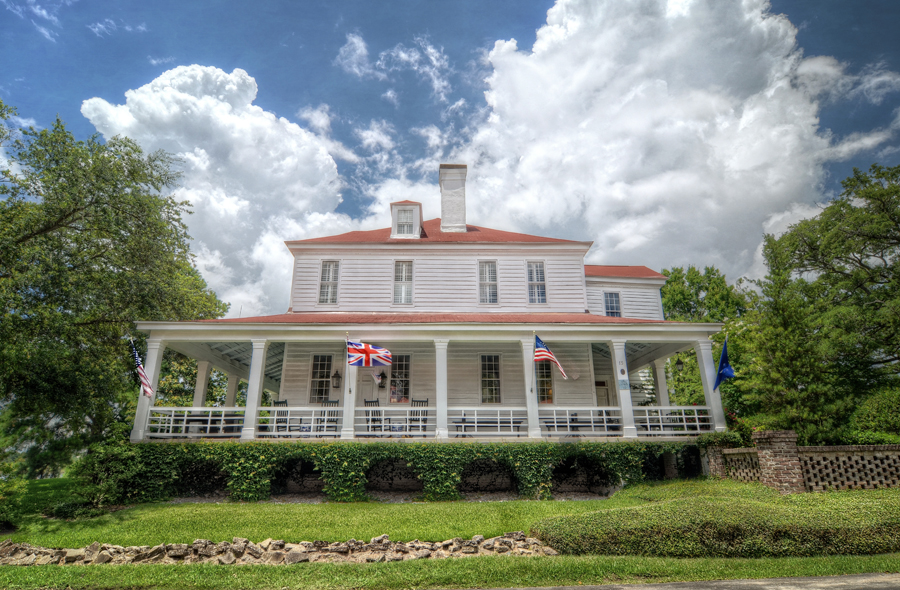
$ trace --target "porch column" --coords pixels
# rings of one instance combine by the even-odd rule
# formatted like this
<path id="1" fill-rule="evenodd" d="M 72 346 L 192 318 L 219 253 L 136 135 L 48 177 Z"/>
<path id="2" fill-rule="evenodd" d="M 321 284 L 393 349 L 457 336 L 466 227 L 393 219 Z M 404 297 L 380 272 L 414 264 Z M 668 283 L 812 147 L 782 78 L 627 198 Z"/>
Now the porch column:
<path id="1" fill-rule="evenodd" d="M 248 390 L 244 421 L 241 436 L 242 441 L 251 441 L 255 439 L 258 419 L 258 409 L 262 394 L 265 375 L 264 370 L 269 342 L 265 339 L 251 339 L 252 349 L 251 363 L 248 384 Z"/>
<path id="2" fill-rule="evenodd" d="M 165 342 L 159 339 L 148 339 L 147 344 L 147 353 L 144 365 L 145 373 L 149 380 L 154 393 L 151 398 L 139 393 L 134 425 L 130 437 L 131 442 L 141 442 L 145 437 L 145 432 L 150 410 L 155 402 L 156 393 L 158 385 L 163 353 L 165 349 Z"/>
<path id="3" fill-rule="evenodd" d="M 345 351 L 341 357 L 344 361 L 346 369 L 346 374 L 343 383 L 343 395 L 344 401 L 343 406 L 343 415 L 341 433 L 341 439 L 346 439 L 351 440 L 355 438 L 355 422 L 356 394 L 353 387 L 357 383 L 358 367 L 347 365 L 346 362 L 347 355 L 345 346 Z"/>
<path id="4" fill-rule="evenodd" d="M 537 394 L 535 389 L 534 376 L 535 371 L 534 362 L 534 337 L 521 340 L 523 355 L 523 361 L 525 384 L 525 392 L 529 438 L 542 438 L 541 428 L 540 427 Z"/>
<path id="5" fill-rule="evenodd" d="M 720 394 L 718 388 L 713 389 L 716 377 L 716 367 L 713 360 L 712 353 L 712 342 L 709 340 L 702 340 L 695 342 L 694 346 L 698 361 L 706 405 L 711 408 L 714 428 L 716 432 L 724 432 L 727 428 Z"/>
<path id="6" fill-rule="evenodd" d="M 669 406 L 670 404 L 668 387 L 667 383 L 666 364 L 667 358 L 655 360 L 652 366 L 653 376 L 656 388 L 657 402 L 657 406 Z"/>
<path id="7" fill-rule="evenodd" d="M 198 361 L 198 369 L 195 384 L 195 388 L 193 400 L 193 406 L 198 408 L 206 406 L 205 405 L 207 390 L 211 369 L 211 363 L 207 361 Z"/>
<path id="8" fill-rule="evenodd" d="M 612 339 L 607 344 L 610 350 L 614 373 L 614 379 L 616 380 L 618 396 L 623 428 L 623 437 L 628 438 L 637 438 L 637 433 L 634 420 L 634 415 L 625 349 L 626 339 Z"/>
<path id="9" fill-rule="evenodd" d="M 224 405 L 227 407 L 234 407 L 236 402 L 236 396 L 239 384 L 240 378 L 237 374 L 232 373 L 228 373 L 227 378 L 226 395 Z"/>
<path id="10" fill-rule="evenodd" d="M 448 348 L 449 340 L 445 339 L 434 339 L 436 358 L 436 423 L 435 439 L 449 439 L 448 416 L 448 373 L 447 369 L 448 359 Z"/>

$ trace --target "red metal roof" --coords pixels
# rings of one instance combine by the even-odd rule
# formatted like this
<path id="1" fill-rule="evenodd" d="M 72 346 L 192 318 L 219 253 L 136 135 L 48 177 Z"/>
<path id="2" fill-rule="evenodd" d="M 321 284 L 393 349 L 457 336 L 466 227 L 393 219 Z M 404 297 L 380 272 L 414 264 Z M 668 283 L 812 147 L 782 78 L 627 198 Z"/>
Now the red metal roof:
<path id="1" fill-rule="evenodd" d="M 289 313 L 257 317 L 198 320 L 198 323 L 253 324 L 259 323 L 284 324 L 418 324 L 441 323 L 471 323 L 488 324 L 493 323 L 548 324 L 646 324 L 679 323 L 655 320 L 600 316 L 587 313 L 438 313 L 427 312 L 413 313 L 353 312 L 349 313 L 337 312 L 320 312 L 318 313 Z"/>
<path id="2" fill-rule="evenodd" d="M 423 231 L 419 240 L 401 239 L 390 239 L 391 228 L 387 228 L 365 231 L 355 231 L 337 235 L 301 240 L 286 241 L 287 246 L 295 245 L 321 243 L 400 243 L 407 245 L 417 242 L 422 243 L 538 243 L 563 243 L 578 244 L 576 241 L 536 236 L 468 225 L 466 233 L 441 232 L 440 227 L 441 219 L 437 218 L 423 222 Z"/>
<path id="3" fill-rule="evenodd" d="M 419 202 L 408 200 L 401 200 L 403 201 L 398 201 L 390 203 L 392 205 L 397 205 L 410 204 L 421 205 L 421 203 Z"/>
<path id="4" fill-rule="evenodd" d="M 665 275 L 663 275 L 644 266 L 629 266 L 607 265 L 585 265 L 585 276 L 590 277 L 610 277 L 633 278 L 643 278 L 666 279 Z"/>

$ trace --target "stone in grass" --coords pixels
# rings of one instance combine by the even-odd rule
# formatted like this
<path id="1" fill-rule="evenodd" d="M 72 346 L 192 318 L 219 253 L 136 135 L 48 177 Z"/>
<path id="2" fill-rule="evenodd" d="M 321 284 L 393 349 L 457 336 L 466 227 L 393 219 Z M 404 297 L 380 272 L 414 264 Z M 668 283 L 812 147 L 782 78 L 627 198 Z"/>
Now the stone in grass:
<path id="1" fill-rule="evenodd" d="M 65 556 L 65 563 L 71 563 L 84 558 L 85 553 L 84 549 L 67 549 Z"/>
<path id="2" fill-rule="evenodd" d="M 524 541 L 526 537 L 523 531 L 515 531 L 513 532 L 508 532 L 503 535 L 505 538 L 514 540 L 515 541 Z"/>
<path id="3" fill-rule="evenodd" d="M 268 538 L 257 544 L 264 551 L 268 551 L 274 539 Z"/>
<path id="4" fill-rule="evenodd" d="M 264 555 L 263 559 L 265 563 L 274 564 L 280 563 L 284 560 L 285 554 L 283 551 L 279 551 L 267 551 Z"/>
<path id="5" fill-rule="evenodd" d="M 165 544 L 161 544 L 157 546 L 152 547 L 145 551 L 143 551 L 134 556 L 133 561 L 134 563 L 157 560 L 163 556 L 166 552 Z"/>
<path id="6" fill-rule="evenodd" d="M 486 538 L 482 535 L 476 535 L 472 537 L 471 541 L 477 544 L 478 544 L 482 543 L 485 539 Z"/>
<path id="7" fill-rule="evenodd" d="M 245 550 L 248 554 L 254 558 L 259 559 L 263 555 L 264 551 L 261 547 L 251 542 L 248 542 Z"/>
<path id="8" fill-rule="evenodd" d="M 308 562 L 310 558 L 309 553 L 300 551 L 296 551 L 292 550 L 284 555 L 284 563 L 289 565 L 298 563 L 303 562 Z"/>
<path id="9" fill-rule="evenodd" d="M 560 554 L 555 550 L 550 547 L 545 547 L 542 548 L 542 550 L 543 554 L 549 556 L 556 556 Z"/>
<path id="10" fill-rule="evenodd" d="M 369 553 L 365 558 L 366 562 L 375 563 L 383 562 L 387 559 L 384 553 Z"/>
<path id="11" fill-rule="evenodd" d="M 104 564 L 110 562 L 112 558 L 111 554 L 105 550 L 101 550 L 93 561 L 94 564 Z"/>
<path id="12" fill-rule="evenodd" d="M 41 555 L 36 561 L 34 565 L 46 565 L 52 562 L 57 561 L 52 555 Z M 100 564 L 105 563 L 109 560 L 101 561 L 101 557 L 104 552 L 101 552 L 95 560 L 94 563 L 98 563 Z"/>
<path id="13" fill-rule="evenodd" d="M 217 560 L 219 564 L 224 565 L 230 565 L 235 563 L 236 559 L 233 553 L 229 550 L 222 554 L 218 555 Z"/>
<path id="14" fill-rule="evenodd" d="M 169 557 L 178 559 L 183 558 L 187 556 L 191 553 L 191 546 L 186 544 L 180 543 L 178 544 L 170 544 L 166 546 L 167 550 L 167 554 Z"/>

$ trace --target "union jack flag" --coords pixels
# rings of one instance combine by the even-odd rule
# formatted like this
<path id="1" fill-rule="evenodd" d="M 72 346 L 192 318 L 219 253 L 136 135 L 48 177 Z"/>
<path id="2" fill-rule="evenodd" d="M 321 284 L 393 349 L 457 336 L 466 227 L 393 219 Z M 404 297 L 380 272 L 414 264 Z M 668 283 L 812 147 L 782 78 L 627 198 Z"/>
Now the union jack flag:
<path id="1" fill-rule="evenodd" d="M 547 360 L 554 362 L 565 380 L 567 376 L 559 362 L 548 348 L 539 337 L 535 336 L 534 362 Z"/>
<path id="2" fill-rule="evenodd" d="M 392 360 L 391 353 L 387 349 L 360 342 L 347 341 L 348 364 L 354 366 L 373 366 L 392 365 Z"/>
<path id="3" fill-rule="evenodd" d="M 137 370 L 141 384 L 141 393 L 148 397 L 152 397 L 153 393 L 150 381 L 145 372 L 139 356 L 132 341 L 131 345 L 136 364 Z"/>

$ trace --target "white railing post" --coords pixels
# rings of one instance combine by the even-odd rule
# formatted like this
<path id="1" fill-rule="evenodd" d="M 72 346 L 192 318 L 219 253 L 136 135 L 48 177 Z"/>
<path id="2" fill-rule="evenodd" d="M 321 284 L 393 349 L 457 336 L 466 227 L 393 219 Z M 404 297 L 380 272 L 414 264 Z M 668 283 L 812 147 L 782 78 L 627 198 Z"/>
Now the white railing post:
<path id="1" fill-rule="evenodd" d="M 251 339 L 252 349 L 250 372 L 248 382 L 248 389 L 243 428 L 240 437 L 242 441 L 253 440 L 256 436 L 256 429 L 258 421 L 259 404 L 261 399 L 265 375 L 265 367 L 267 351 L 269 343 L 266 339 Z"/>
<path id="2" fill-rule="evenodd" d="M 434 339 L 436 359 L 436 401 L 435 434 L 435 439 L 445 439 L 449 438 L 448 418 L 448 376 L 447 365 L 449 340 L 443 339 Z"/>
<path id="3" fill-rule="evenodd" d="M 526 405 L 528 426 L 528 434 L 529 438 L 542 438 L 537 399 L 537 392 L 535 391 L 534 374 L 534 337 L 521 340 L 523 357 Z"/>
<path id="4" fill-rule="evenodd" d="M 607 344 L 610 350 L 614 373 L 614 378 L 617 385 L 618 398 L 622 416 L 624 438 L 637 438 L 637 431 L 635 425 L 633 408 L 625 349 L 626 339 L 612 339 Z"/>
<path id="5" fill-rule="evenodd" d="M 355 423 L 356 395 L 354 388 L 357 382 L 357 377 L 358 367 L 345 364 L 346 368 L 346 373 L 344 383 L 344 398 L 343 411 L 340 415 L 342 425 L 340 438 L 350 440 L 355 439 Z M 346 350 L 341 358 L 347 358 Z"/>
<path id="6" fill-rule="evenodd" d="M 652 366 L 653 377 L 656 386 L 657 406 L 670 406 L 666 370 L 666 358 L 655 360 Z"/>
<path id="7" fill-rule="evenodd" d="M 134 425 L 130 437 L 131 442 L 139 442 L 145 438 L 151 408 L 155 402 L 156 392 L 158 385 L 163 353 L 165 349 L 165 342 L 160 339 L 150 338 L 147 342 L 147 353 L 144 365 L 145 373 L 150 381 L 154 394 L 149 398 L 143 395 L 139 389 L 137 406 Z"/>
<path id="8" fill-rule="evenodd" d="M 720 432 L 724 432 L 727 428 L 720 394 L 718 389 L 713 389 L 716 377 L 716 367 L 713 360 L 712 353 L 712 342 L 708 340 L 700 340 L 695 343 L 695 352 L 697 356 L 699 366 L 706 404 L 711 410 L 715 431 Z"/>

